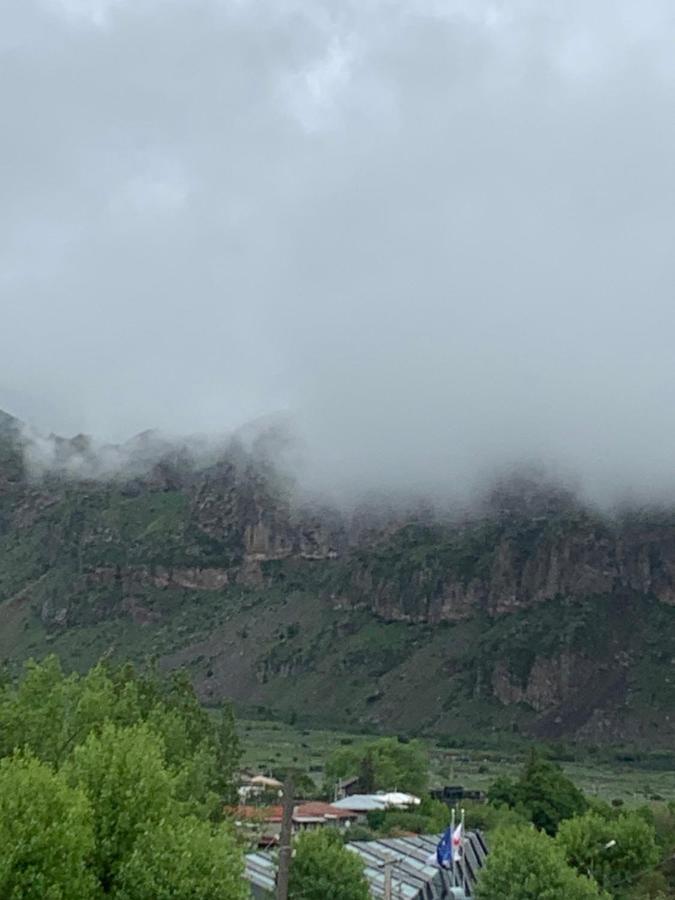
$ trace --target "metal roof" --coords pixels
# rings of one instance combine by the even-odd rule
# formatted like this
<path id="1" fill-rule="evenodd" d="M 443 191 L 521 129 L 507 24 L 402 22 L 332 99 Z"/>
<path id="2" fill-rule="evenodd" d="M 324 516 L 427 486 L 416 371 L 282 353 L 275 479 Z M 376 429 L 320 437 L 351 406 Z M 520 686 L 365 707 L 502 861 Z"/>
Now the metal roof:
<path id="1" fill-rule="evenodd" d="M 453 897 L 459 898 L 472 896 L 477 873 L 484 863 L 487 850 L 482 834 L 477 832 L 466 832 L 464 859 L 456 865 L 456 885 L 466 885 L 466 895 L 459 887 L 453 892 L 451 874 L 428 861 L 435 852 L 440 835 L 409 836 L 370 841 L 349 842 L 346 846 L 361 857 L 364 863 L 364 871 L 369 883 L 371 896 L 375 898 L 384 898 L 384 863 L 392 861 L 392 895 L 395 900 L 436 900 Z M 258 895 L 274 892 L 276 867 L 276 859 L 265 853 L 259 852 L 246 855 L 246 878 L 258 891 Z"/>
<path id="2" fill-rule="evenodd" d="M 334 802 L 332 805 L 340 809 L 346 809 L 361 812 L 384 809 L 388 806 L 385 799 L 374 794 L 355 794 Z"/>

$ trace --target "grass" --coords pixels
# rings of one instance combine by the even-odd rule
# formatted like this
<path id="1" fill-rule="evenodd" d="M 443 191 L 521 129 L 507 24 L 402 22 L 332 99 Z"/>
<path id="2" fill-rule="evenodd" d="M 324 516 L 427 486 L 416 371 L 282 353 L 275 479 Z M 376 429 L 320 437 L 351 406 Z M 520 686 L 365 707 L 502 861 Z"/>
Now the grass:
<path id="1" fill-rule="evenodd" d="M 349 731 L 301 728 L 282 722 L 267 720 L 239 719 L 238 726 L 244 752 L 242 765 L 263 773 L 270 773 L 292 766 L 309 773 L 319 788 L 323 785 L 325 762 L 332 752 L 346 744 L 355 744 L 372 739 L 372 735 Z M 561 762 L 563 770 L 585 794 L 609 801 L 620 800 L 627 806 L 638 806 L 660 799 L 675 802 L 675 768 L 662 771 L 648 771 L 638 763 L 622 764 L 603 761 L 594 762 L 589 755 L 581 752 L 582 760 Z M 426 741 L 430 756 L 430 783 L 433 788 L 447 784 L 458 784 L 469 790 L 486 790 L 498 776 L 518 777 L 527 753 L 526 744 L 517 752 L 464 748 L 446 748 L 433 741 Z"/>

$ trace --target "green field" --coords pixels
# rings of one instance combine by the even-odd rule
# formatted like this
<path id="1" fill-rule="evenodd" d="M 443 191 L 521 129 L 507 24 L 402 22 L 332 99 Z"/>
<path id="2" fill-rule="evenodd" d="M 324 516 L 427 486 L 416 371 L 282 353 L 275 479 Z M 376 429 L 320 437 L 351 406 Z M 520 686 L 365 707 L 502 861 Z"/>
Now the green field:
<path id="1" fill-rule="evenodd" d="M 257 771 L 271 773 L 291 766 L 309 772 L 319 788 L 323 785 L 325 761 L 332 751 L 341 746 L 370 739 L 368 735 L 339 731 L 301 729 L 281 722 L 246 719 L 238 722 L 244 753 L 242 764 Z M 591 752 L 579 751 L 579 758 L 560 762 L 565 772 L 585 793 L 609 801 L 620 798 L 626 805 L 635 806 L 659 799 L 675 802 L 675 767 L 658 769 L 658 759 L 646 757 L 632 763 L 611 761 L 606 751 L 602 759 L 594 760 Z M 493 780 L 501 775 L 515 776 L 520 772 L 528 747 L 507 751 L 444 747 L 428 740 L 432 788 L 447 784 L 459 784 L 468 789 L 486 790 Z"/>

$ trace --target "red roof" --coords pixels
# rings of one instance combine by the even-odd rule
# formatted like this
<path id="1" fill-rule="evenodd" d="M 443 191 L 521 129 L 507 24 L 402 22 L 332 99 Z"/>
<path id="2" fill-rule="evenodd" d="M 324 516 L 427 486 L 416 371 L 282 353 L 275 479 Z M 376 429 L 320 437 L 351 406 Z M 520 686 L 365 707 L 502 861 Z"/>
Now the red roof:
<path id="1" fill-rule="evenodd" d="M 328 803 L 320 801 L 311 801 L 294 806 L 293 819 L 319 819 L 323 818 L 343 820 L 354 818 L 356 814 L 353 811 L 337 808 Z M 236 819 L 273 823 L 282 822 L 282 807 L 278 805 L 269 807 L 260 807 L 248 805 L 242 805 L 226 808 Z"/>
<path id="2" fill-rule="evenodd" d="M 326 818 L 349 819 L 355 817 L 355 813 L 349 810 L 337 808 L 328 803 L 320 801 L 310 801 L 296 806 L 294 810 L 294 817 L 305 818 L 318 818 L 322 817 Z"/>

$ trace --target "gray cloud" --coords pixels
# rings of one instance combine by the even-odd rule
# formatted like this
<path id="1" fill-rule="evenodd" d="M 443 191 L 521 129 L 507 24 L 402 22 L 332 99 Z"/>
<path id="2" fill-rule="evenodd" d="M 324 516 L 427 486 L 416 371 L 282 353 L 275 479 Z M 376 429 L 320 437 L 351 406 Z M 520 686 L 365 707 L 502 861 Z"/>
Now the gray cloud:
<path id="1" fill-rule="evenodd" d="M 93 432 L 105 442 L 156 426 L 168 432 L 221 432 L 269 411 L 289 411 L 298 425 L 308 478 L 342 487 L 455 487 L 520 458 L 539 459 L 576 474 L 595 497 L 626 490 L 657 498 L 675 489 L 673 401 L 675 159 L 675 17 L 667 1 L 573 0 L 563 3 L 415 0 L 274 0 L 9 0 L 0 35 L 3 164 L 0 173 L 0 401 L 41 428 Z"/>

